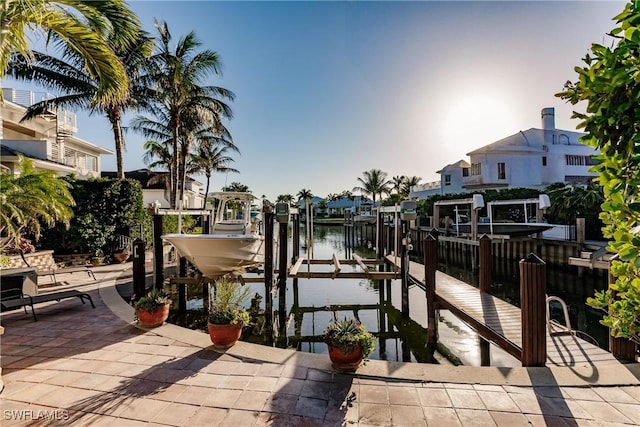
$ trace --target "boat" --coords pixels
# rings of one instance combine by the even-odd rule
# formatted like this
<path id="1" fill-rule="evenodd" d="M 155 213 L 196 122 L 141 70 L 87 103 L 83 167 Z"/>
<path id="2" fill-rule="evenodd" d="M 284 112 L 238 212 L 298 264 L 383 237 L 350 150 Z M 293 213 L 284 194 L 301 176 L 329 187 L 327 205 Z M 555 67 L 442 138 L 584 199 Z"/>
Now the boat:
<path id="1" fill-rule="evenodd" d="M 172 244 L 183 258 L 184 257 L 191 263 L 207 278 L 216 278 L 226 274 L 241 274 L 252 268 L 259 267 L 264 261 L 264 237 L 260 232 L 260 215 L 255 215 L 256 209 L 251 207 L 255 197 L 251 193 L 241 192 L 214 192 L 213 197 L 218 200 L 218 205 L 210 234 L 167 234 L 160 237 Z"/>
<path id="2" fill-rule="evenodd" d="M 554 224 L 540 223 L 521 223 L 501 222 L 495 223 L 477 223 L 477 231 L 478 235 L 486 234 L 489 235 L 505 235 L 514 237 L 523 236 L 539 233 L 554 227 Z M 449 231 L 455 234 L 459 233 L 464 234 L 471 234 L 471 223 L 460 223 L 458 224 L 453 224 L 449 227 Z"/>
<path id="3" fill-rule="evenodd" d="M 435 209 L 440 206 L 447 205 L 454 205 L 454 219 L 441 231 L 445 233 L 480 235 L 484 234 L 491 235 L 501 235 L 513 237 L 522 237 L 544 232 L 555 227 L 555 225 L 541 222 L 542 212 L 551 205 L 548 196 L 543 194 L 534 199 L 502 200 L 491 201 L 487 205 L 488 217 L 478 218 L 475 233 L 472 227 L 471 215 L 477 216 L 477 212 L 485 206 L 482 196 L 475 193 L 472 198 L 465 199 L 436 201 L 434 205 L 434 216 L 436 216 Z M 494 220 L 492 207 L 500 205 L 522 206 L 521 211 L 524 216 L 524 222 L 517 222 L 505 220 Z M 536 205 L 535 215 L 529 215 L 528 205 Z M 459 205 L 466 205 L 468 208 L 460 208 Z"/>

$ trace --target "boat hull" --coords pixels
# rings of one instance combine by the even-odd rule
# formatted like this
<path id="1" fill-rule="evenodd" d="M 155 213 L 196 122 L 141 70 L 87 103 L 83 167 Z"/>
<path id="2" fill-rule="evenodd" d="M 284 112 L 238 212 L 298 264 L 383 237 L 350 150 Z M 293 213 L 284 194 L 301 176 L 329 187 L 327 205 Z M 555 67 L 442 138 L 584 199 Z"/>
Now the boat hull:
<path id="1" fill-rule="evenodd" d="M 478 235 L 487 234 L 515 236 L 527 236 L 533 234 L 540 233 L 555 226 L 551 224 L 539 223 L 493 223 L 493 227 L 485 223 L 477 224 Z M 471 234 L 471 224 L 455 224 L 451 226 L 450 231 L 454 233 L 457 232 Z"/>
<path id="2" fill-rule="evenodd" d="M 168 241 L 176 248 L 180 255 L 196 266 L 204 276 L 214 278 L 230 273 L 241 274 L 249 268 L 256 267 L 264 262 L 264 240 L 263 236 L 247 234 L 243 235 L 216 235 L 206 234 L 202 235 L 174 234 L 162 235 L 163 239 Z"/>

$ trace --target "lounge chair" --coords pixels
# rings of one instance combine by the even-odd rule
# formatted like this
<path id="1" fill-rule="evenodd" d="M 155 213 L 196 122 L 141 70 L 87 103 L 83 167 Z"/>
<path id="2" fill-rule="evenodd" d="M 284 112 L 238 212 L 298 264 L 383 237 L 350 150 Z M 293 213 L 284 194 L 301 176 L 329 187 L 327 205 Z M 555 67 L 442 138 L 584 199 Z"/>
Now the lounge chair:
<path id="1" fill-rule="evenodd" d="M 76 290 L 71 290 L 56 292 L 33 296 L 23 293 L 23 281 L 21 276 L 4 278 L 0 284 L 0 307 L 1 311 L 8 311 L 21 308 L 24 308 L 26 314 L 28 314 L 26 306 L 30 306 L 34 320 L 37 321 L 34 305 L 40 303 L 55 301 L 77 297 L 85 305 L 85 297 L 90 303 L 95 310 L 95 306 L 90 295 Z"/>

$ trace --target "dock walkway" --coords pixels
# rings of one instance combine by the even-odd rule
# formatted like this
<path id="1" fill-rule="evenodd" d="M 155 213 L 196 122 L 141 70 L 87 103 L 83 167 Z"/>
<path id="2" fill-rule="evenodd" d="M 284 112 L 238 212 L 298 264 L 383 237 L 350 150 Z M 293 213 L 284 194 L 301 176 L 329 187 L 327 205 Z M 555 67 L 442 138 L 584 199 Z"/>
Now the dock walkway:
<path id="1" fill-rule="evenodd" d="M 443 309 L 447 309 L 474 329 L 484 338 L 494 343 L 515 357 L 521 360 L 522 346 L 521 317 L 521 309 L 517 307 L 450 276 L 437 270 L 436 275 L 436 307 Z M 547 334 L 547 365 L 568 367 L 590 365 L 621 364 L 611 353 L 572 334 Z M 409 280 L 424 289 L 425 285 L 424 265 L 410 260 L 409 267 Z M 394 257 L 386 257 L 387 261 L 393 265 Z"/>

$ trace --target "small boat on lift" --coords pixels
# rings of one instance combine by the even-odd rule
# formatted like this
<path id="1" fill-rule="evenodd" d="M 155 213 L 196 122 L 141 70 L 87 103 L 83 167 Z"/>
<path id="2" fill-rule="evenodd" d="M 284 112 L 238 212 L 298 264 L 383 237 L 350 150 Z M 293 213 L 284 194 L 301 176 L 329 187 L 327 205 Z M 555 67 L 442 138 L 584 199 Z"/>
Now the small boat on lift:
<path id="1" fill-rule="evenodd" d="M 256 198 L 251 193 L 241 192 L 215 192 L 212 196 L 219 201 L 210 234 L 166 234 L 161 237 L 173 245 L 179 253 L 195 266 L 206 278 L 214 278 L 227 274 L 242 274 L 248 269 L 257 267 L 264 262 L 264 237 L 260 232 L 260 217 L 252 207 L 252 203 Z"/>
<path id="2" fill-rule="evenodd" d="M 540 195 L 539 198 L 533 199 L 503 200 L 492 201 L 487 203 L 487 209 L 488 217 L 480 218 L 475 225 L 475 235 L 503 235 L 513 237 L 521 237 L 541 233 L 554 227 L 556 225 L 542 222 L 542 212 L 550 206 L 548 195 Z M 475 194 L 472 198 L 466 199 L 438 201 L 434 203 L 434 208 L 445 205 L 454 205 L 455 220 L 451 221 L 442 231 L 457 234 L 474 234 L 470 215 L 477 215 L 477 211 L 484 208 L 484 201 L 481 195 Z M 518 222 L 494 219 L 493 207 L 501 205 L 521 206 L 520 210 L 525 222 Z M 531 216 L 528 206 L 536 205 L 535 214 Z M 459 204 L 471 207 L 471 211 L 459 208 Z"/>

